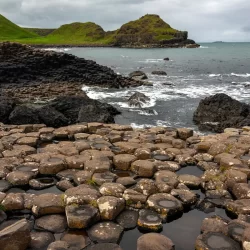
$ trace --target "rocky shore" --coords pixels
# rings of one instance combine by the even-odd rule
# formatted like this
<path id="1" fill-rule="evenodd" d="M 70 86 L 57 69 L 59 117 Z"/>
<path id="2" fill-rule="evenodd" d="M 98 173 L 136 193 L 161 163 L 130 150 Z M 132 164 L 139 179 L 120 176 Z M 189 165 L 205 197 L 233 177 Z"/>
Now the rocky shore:
<path id="1" fill-rule="evenodd" d="M 6 43 L 0 43 L 0 86 L 11 83 L 16 85 L 44 83 L 53 84 L 63 83 L 68 84 L 75 84 L 96 86 L 114 88 L 135 86 L 139 86 L 143 84 L 142 82 L 138 81 L 118 75 L 111 69 L 107 67 L 99 65 L 95 62 L 64 53 L 60 53 L 52 51 L 46 51 L 33 48 L 29 46 L 16 43 L 4 42 Z"/>
<path id="2" fill-rule="evenodd" d="M 224 129 L 229 127 L 240 128 L 244 126 L 250 126 L 250 105 L 245 103 L 240 102 L 223 93 L 222 93 L 211 96 L 205 98 L 205 99 L 201 100 L 193 116 L 193 121 L 198 125 L 199 129 L 207 131 L 219 132 L 223 132 Z"/>
<path id="3" fill-rule="evenodd" d="M 230 221 L 218 216 L 205 218 L 201 226 L 201 234 L 193 244 L 196 250 L 219 249 L 249 249 L 250 239 L 250 194 L 250 188 L 248 182 L 250 175 L 250 127 L 238 129 L 226 128 L 223 133 L 204 136 L 197 135 L 192 130 L 183 128 L 178 129 L 163 127 L 156 127 L 145 129 L 134 129 L 129 126 L 115 124 L 93 123 L 80 123 L 59 128 L 47 127 L 43 124 L 11 125 L 1 124 L 0 129 L 0 244 L 3 250 L 15 249 L 19 250 L 32 249 L 104 249 L 121 249 L 119 243 L 124 231 L 137 227 L 145 234 L 138 239 L 137 250 L 169 249 L 173 250 L 175 242 L 165 236 L 158 234 L 165 223 L 174 218 L 178 219 L 183 213 L 195 209 L 204 211 L 218 207 L 224 209 L 231 218 Z M 203 170 L 203 175 L 179 174 L 179 170 L 188 166 Z M 195 190 L 202 190 L 204 198 L 196 194 Z"/>

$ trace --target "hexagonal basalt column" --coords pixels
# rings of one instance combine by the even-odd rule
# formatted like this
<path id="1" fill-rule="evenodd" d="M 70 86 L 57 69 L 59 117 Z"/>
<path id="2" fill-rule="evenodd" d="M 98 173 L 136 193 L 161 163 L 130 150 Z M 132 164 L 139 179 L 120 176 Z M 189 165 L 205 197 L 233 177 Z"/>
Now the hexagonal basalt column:
<path id="1" fill-rule="evenodd" d="M 173 196 L 169 194 L 161 193 L 156 194 L 152 195 L 148 198 L 147 203 L 148 207 L 154 210 L 160 214 L 163 219 L 167 219 L 167 218 L 176 216 L 182 213 L 183 211 L 183 207 L 181 202 Z"/>
<path id="2" fill-rule="evenodd" d="M 75 205 L 66 206 L 66 210 L 65 208 L 66 213 L 67 221 L 69 228 L 74 229 L 81 229 L 86 228 L 92 225 L 98 221 L 99 221 L 100 217 L 98 209 L 90 205 L 81 205 L 79 206 L 75 204 Z"/>

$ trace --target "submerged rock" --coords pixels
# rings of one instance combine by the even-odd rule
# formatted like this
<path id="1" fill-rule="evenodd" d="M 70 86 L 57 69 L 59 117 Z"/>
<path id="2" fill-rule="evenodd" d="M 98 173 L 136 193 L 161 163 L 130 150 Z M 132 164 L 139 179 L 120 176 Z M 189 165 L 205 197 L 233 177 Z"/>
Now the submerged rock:
<path id="1" fill-rule="evenodd" d="M 144 93 L 137 92 L 133 94 L 128 100 L 128 102 L 129 106 L 134 107 L 132 106 L 141 108 L 150 101 L 150 98 L 143 94 Z"/>
<path id="2" fill-rule="evenodd" d="M 147 76 L 144 72 L 140 71 L 133 71 L 135 72 L 131 72 L 129 75 L 129 77 L 133 79 L 134 80 L 145 80 L 149 78 Z"/>
<path id="3" fill-rule="evenodd" d="M 158 71 L 153 71 L 152 74 L 155 75 L 166 75 L 168 74 L 164 71 L 162 71 L 156 70 Z"/>
<path id="4" fill-rule="evenodd" d="M 204 234 L 199 236 L 196 241 L 195 248 L 195 249 L 200 250 L 208 250 L 206 249 L 213 250 L 221 249 L 226 250 L 239 250 L 241 249 L 239 244 L 227 236 L 221 233 L 213 232 L 209 232 L 208 233 L 204 233 Z"/>

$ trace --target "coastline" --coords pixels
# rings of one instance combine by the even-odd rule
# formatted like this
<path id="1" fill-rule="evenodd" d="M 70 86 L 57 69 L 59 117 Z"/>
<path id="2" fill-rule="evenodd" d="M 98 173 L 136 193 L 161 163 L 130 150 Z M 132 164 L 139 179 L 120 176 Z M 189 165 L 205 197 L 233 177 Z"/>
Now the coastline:
<path id="1" fill-rule="evenodd" d="M 153 45 L 152 44 L 148 45 L 149 44 L 134 46 L 136 45 L 126 45 L 118 46 L 114 45 L 94 44 L 78 44 L 74 45 L 70 44 L 26 44 L 28 45 L 35 48 L 122 48 L 139 49 L 143 49 L 162 48 L 198 48 L 201 46 L 198 44 L 189 44 L 184 46 L 183 44 L 162 45 L 157 44 Z"/>

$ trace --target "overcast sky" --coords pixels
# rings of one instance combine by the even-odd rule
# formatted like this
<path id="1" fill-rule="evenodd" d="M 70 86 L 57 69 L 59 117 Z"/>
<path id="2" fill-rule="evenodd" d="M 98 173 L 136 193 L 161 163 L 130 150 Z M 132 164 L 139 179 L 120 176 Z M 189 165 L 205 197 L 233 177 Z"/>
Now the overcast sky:
<path id="1" fill-rule="evenodd" d="M 185 30 L 189 31 L 189 38 L 196 40 L 198 42 L 223 40 L 221 41 L 250 41 L 250 0 L 0 0 L 0 13 L 12 21 L 22 26 L 30 27 L 51 28 L 56 28 L 65 23 L 91 21 L 100 25 L 106 30 L 113 30 L 118 28 L 123 24 L 131 20 L 134 20 L 146 14 L 158 14 L 173 27 L 180 30 Z"/>

